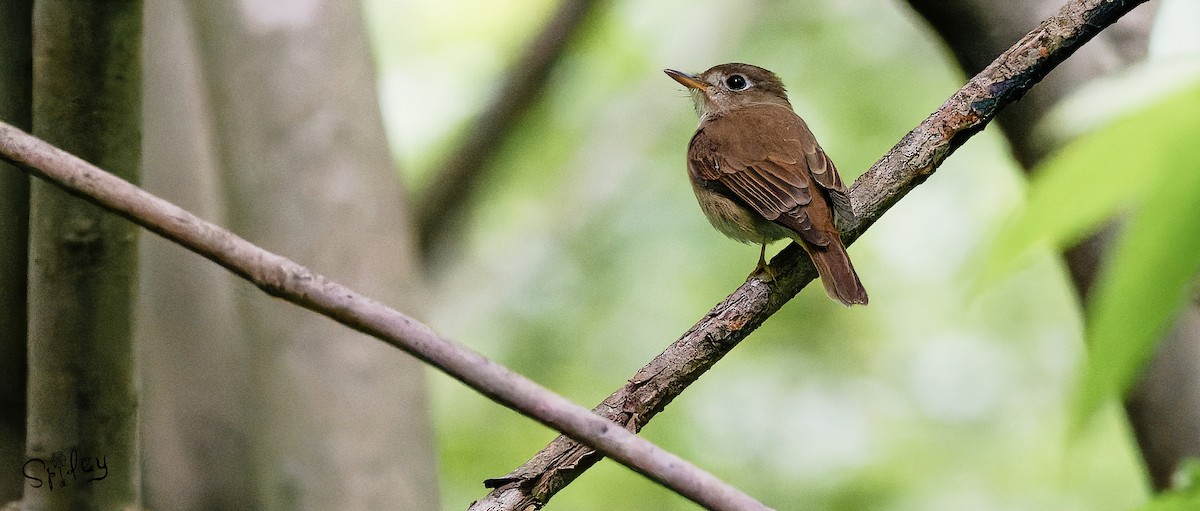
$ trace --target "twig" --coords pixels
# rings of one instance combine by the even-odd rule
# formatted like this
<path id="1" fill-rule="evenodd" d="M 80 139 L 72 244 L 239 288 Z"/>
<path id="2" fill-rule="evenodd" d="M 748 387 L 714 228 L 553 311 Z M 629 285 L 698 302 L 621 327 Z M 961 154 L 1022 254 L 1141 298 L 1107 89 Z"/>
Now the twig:
<path id="1" fill-rule="evenodd" d="M 595 0 L 562 0 L 559 7 L 511 68 L 503 84 L 490 103 L 480 114 L 468 133 L 435 173 L 432 181 L 420 191 L 413 204 L 420 251 L 428 261 L 430 253 L 438 249 L 446 234 L 455 233 L 485 174 L 489 160 L 530 104 L 546 86 L 552 68 L 564 52 L 568 41 L 580 30 L 588 16 L 601 1 Z"/>
<path id="2" fill-rule="evenodd" d="M 1089 39 L 1145 0 L 1073 0 L 1002 54 L 906 136 L 852 185 L 850 196 L 860 223 L 842 237 L 852 243 L 910 190 L 928 178 L 946 157 L 994 118 L 1001 109 L 1019 99 L 1030 88 Z M 637 432 L 683 390 L 817 276 L 809 260 L 796 245 L 790 245 L 770 262 L 777 279 L 769 285 L 753 277 L 706 314 L 700 321 L 593 410 L 598 414 Z M 559 437 L 520 467 L 502 477 L 484 481 L 493 491 L 470 507 L 471 511 L 522 510 L 541 507 L 556 493 L 597 462 L 603 456 L 567 438 Z"/>
<path id="3" fill-rule="evenodd" d="M 284 257 L 266 251 L 233 234 L 135 186 L 79 158 L 0 121 L 0 156 L 36 175 L 124 217 L 219 264 L 235 274 L 250 281 L 265 292 L 321 314 L 392 345 L 436 367 L 497 402 L 602 451 L 622 463 L 707 508 L 725 510 L 767 510 L 765 506 L 697 467 L 463 346 L 439 336 L 423 324 L 332 281 Z"/>

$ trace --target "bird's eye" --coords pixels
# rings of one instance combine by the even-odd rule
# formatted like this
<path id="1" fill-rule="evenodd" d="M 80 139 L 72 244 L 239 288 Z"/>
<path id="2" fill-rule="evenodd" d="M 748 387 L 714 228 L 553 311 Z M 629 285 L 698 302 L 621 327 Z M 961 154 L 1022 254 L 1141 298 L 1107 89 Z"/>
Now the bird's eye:
<path id="1" fill-rule="evenodd" d="M 745 77 L 739 74 L 735 74 L 728 77 L 725 81 L 730 90 L 739 91 L 748 88 L 749 84 Z"/>

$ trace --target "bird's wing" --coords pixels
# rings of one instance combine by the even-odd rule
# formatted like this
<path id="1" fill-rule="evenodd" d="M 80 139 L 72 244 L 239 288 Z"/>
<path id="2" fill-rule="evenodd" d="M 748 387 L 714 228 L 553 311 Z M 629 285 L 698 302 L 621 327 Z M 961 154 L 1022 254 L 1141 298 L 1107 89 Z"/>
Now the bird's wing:
<path id="1" fill-rule="evenodd" d="M 806 144 L 804 147 L 814 149 L 805 153 L 805 158 L 814 181 L 821 187 L 826 190 L 839 227 L 847 228 L 857 223 L 848 195 L 848 191 L 831 159 L 816 142 L 814 138 L 806 127 L 805 131 L 812 140 L 812 144 Z"/>
<path id="2" fill-rule="evenodd" d="M 795 231 L 808 243 L 826 247 L 836 234 L 830 206 L 823 193 L 812 186 L 814 182 L 828 193 L 835 209 L 838 204 L 835 193 L 845 199 L 845 188 L 833 166 L 801 119 L 785 106 L 765 104 L 744 107 L 706 122 L 693 138 L 689 151 L 690 169 L 701 182 L 718 182 L 735 198 L 769 220 Z"/>

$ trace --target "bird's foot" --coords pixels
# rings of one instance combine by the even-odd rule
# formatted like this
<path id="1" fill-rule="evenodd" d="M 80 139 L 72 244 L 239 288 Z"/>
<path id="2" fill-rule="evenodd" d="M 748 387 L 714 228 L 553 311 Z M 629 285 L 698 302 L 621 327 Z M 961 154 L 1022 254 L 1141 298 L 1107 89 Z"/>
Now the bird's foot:
<path id="1" fill-rule="evenodd" d="M 765 282 L 771 282 L 775 280 L 775 274 L 768 264 L 765 259 L 765 244 L 762 244 L 760 251 L 760 257 L 754 270 L 748 275 L 747 280 L 756 277 Z"/>

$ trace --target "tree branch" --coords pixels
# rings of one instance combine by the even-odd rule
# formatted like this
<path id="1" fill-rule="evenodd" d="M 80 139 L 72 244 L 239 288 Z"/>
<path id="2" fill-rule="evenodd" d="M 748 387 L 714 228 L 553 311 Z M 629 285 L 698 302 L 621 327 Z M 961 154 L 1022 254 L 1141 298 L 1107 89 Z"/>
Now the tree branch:
<path id="1" fill-rule="evenodd" d="M 560 6 L 510 69 L 505 81 L 490 103 L 481 113 L 454 153 L 447 157 L 430 182 L 415 198 L 414 211 L 420 252 L 427 258 L 445 239 L 445 235 L 457 232 L 461 219 L 471 204 L 485 173 L 488 161 L 511 132 L 521 115 L 545 87 L 552 68 L 563 54 L 569 40 L 578 33 L 588 16 L 601 1 L 595 0 L 562 0 Z"/>
<path id="2" fill-rule="evenodd" d="M 1025 92 L 1087 41 L 1145 0 L 1073 0 L 1002 54 L 906 136 L 852 185 L 850 196 L 860 223 L 842 237 L 851 244 L 910 190 L 928 178 L 946 157 L 994 118 L 1000 110 L 1021 98 Z M 687 387 L 817 276 L 810 261 L 793 243 L 771 261 L 777 279 L 769 284 L 752 277 L 713 309 L 593 411 L 637 432 Z M 559 437 L 520 467 L 502 477 L 485 481 L 491 493 L 471 506 L 471 511 L 523 510 L 540 508 L 556 493 L 601 459 L 601 455 L 567 438 Z"/>
<path id="3" fill-rule="evenodd" d="M 0 157 L 83 198 L 120 215 L 219 264 L 235 274 L 254 283 L 265 292 L 328 317 L 351 328 L 380 339 L 436 367 L 493 400 L 547 426 L 576 438 L 653 480 L 710 509 L 737 511 L 770 509 L 697 467 L 496 363 L 462 345 L 439 336 L 427 326 L 281 256 L 268 252 L 231 233 L 135 186 L 79 158 L 10 125 L 0 121 Z"/>

